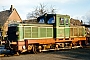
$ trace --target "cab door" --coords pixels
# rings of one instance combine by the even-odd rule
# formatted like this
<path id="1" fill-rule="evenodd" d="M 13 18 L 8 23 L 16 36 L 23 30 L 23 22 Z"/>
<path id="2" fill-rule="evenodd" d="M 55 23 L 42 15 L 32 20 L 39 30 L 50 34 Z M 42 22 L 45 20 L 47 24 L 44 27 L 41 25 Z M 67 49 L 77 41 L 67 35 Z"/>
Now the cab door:
<path id="1" fill-rule="evenodd" d="M 65 35 L 64 33 L 65 37 L 64 35 L 65 38 L 69 38 L 70 34 L 70 27 L 69 18 L 65 18 L 65 29 L 64 27 Z"/>

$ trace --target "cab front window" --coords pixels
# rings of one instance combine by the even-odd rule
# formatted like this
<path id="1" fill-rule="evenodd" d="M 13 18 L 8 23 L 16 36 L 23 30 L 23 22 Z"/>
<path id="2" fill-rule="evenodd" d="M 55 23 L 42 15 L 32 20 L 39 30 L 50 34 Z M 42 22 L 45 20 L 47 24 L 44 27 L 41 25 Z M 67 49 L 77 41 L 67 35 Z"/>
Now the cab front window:
<path id="1" fill-rule="evenodd" d="M 51 23 L 55 23 L 55 21 L 54 17 L 51 17 L 49 18 L 47 23 L 50 24 Z"/>
<path id="2" fill-rule="evenodd" d="M 41 18 L 39 22 L 40 23 L 45 23 L 44 20 L 44 18 Z"/>

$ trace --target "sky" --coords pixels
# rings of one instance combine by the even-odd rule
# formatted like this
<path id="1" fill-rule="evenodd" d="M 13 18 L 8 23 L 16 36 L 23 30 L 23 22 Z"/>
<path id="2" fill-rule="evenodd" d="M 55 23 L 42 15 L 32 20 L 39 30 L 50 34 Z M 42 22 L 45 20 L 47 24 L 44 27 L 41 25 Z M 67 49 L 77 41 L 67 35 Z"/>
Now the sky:
<path id="1" fill-rule="evenodd" d="M 90 0 L 0 0 L 0 11 L 7 10 L 9 10 L 11 5 L 15 6 L 14 7 L 14 9 L 15 7 L 18 12 L 22 20 L 24 20 L 28 18 L 26 17 L 28 13 L 33 11 L 35 8 L 36 7 L 40 5 L 41 4 L 39 3 L 44 4 L 49 7 L 50 6 L 52 5 L 56 10 L 56 13 L 59 14 L 65 14 L 70 15 L 71 18 L 82 20 L 85 22 L 86 22 L 90 21 Z"/>

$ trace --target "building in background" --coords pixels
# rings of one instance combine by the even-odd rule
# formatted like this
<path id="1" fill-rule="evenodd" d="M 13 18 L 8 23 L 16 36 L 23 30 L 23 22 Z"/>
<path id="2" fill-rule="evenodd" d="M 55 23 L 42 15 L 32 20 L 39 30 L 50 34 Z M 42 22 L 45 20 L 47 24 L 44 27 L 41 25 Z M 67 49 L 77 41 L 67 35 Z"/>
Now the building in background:
<path id="1" fill-rule="evenodd" d="M 82 19 L 80 22 L 80 20 L 71 18 L 70 21 L 70 25 L 73 26 L 81 26 L 83 23 Z"/>
<path id="2" fill-rule="evenodd" d="M 22 22 L 22 20 L 20 16 L 15 8 L 14 9 L 12 4 L 9 10 L 1 11 L 0 14 L 0 29 L 2 32 L 2 36 L 5 37 L 6 37 L 6 34 L 8 30 L 8 24 L 20 22 Z"/>

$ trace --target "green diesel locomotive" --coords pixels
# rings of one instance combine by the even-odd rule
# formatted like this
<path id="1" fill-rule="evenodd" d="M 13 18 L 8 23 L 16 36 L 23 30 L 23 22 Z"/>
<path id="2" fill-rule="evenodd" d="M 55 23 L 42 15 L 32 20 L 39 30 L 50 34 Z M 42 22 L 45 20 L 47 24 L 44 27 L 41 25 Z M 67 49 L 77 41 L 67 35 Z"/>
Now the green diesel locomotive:
<path id="1" fill-rule="evenodd" d="M 38 23 L 28 24 L 21 23 L 19 24 L 10 24 L 8 27 L 7 37 L 8 37 L 6 44 L 6 48 L 8 48 L 15 52 L 24 52 L 28 51 L 29 52 L 33 52 L 35 53 L 44 51 L 53 50 L 68 49 L 70 49 L 74 47 L 75 46 L 83 47 L 81 46 L 85 45 L 86 38 L 85 35 L 85 27 L 83 26 L 70 26 L 70 16 L 68 15 L 52 14 L 45 14 L 37 18 Z"/>

